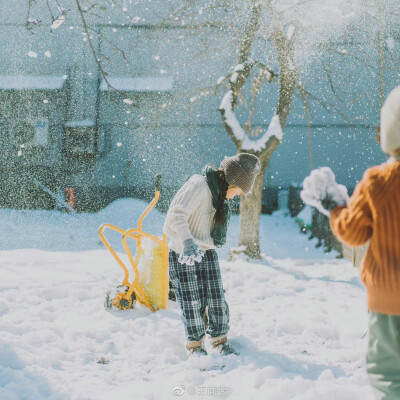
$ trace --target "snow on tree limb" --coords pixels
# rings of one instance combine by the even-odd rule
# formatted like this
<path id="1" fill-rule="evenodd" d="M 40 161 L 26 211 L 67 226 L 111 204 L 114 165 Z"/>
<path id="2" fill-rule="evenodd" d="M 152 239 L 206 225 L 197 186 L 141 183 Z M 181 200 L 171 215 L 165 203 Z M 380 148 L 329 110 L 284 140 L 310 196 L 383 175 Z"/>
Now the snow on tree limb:
<path id="1" fill-rule="evenodd" d="M 217 81 L 217 85 L 221 85 L 226 78 L 226 76 L 222 76 L 220 77 L 219 77 Z"/>
<path id="2" fill-rule="evenodd" d="M 231 76 L 230 78 L 230 82 L 234 84 L 238 83 L 237 82 L 237 80 L 239 76 L 238 72 L 234 72 Z"/>
<path id="3" fill-rule="evenodd" d="M 219 111 L 221 112 L 223 116 L 224 122 L 230 129 L 234 138 L 238 142 L 242 142 L 246 136 L 246 135 L 235 115 L 232 105 L 233 101 L 233 93 L 230 89 L 223 98 L 219 107 Z"/>
<path id="4" fill-rule="evenodd" d="M 219 109 L 223 113 L 224 122 L 230 129 L 231 133 L 233 136 L 240 149 L 245 151 L 260 152 L 264 150 L 270 138 L 275 137 L 280 141 L 283 139 L 283 133 L 278 115 L 274 115 L 268 128 L 266 133 L 259 139 L 255 140 L 250 139 L 246 134 L 237 119 L 232 107 L 233 94 L 231 89 L 229 90 L 222 99 Z"/>
<path id="5" fill-rule="evenodd" d="M 274 115 L 272 118 L 269 126 L 266 133 L 259 139 L 255 140 L 251 140 L 246 134 L 241 147 L 241 150 L 256 152 L 260 152 L 264 150 L 268 142 L 272 137 L 276 137 L 281 142 L 283 137 L 283 132 L 280 124 L 279 115 Z"/>
<path id="6" fill-rule="evenodd" d="M 292 41 L 295 33 L 295 26 L 292 24 L 290 24 L 287 30 L 287 39 L 290 41 Z"/>
<path id="7" fill-rule="evenodd" d="M 245 68 L 245 65 L 241 64 L 237 64 L 239 65 L 236 65 L 230 78 L 230 82 L 233 84 L 236 84 L 239 76 L 239 73 L 243 72 Z M 254 62 L 250 57 L 246 63 L 247 64 L 251 65 L 250 64 L 254 63 Z"/>
<path id="8" fill-rule="evenodd" d="M 62 16 L 57 17 L 53 22 L 50 28 L 53 30 L 55 30 L 57 29 L 65 22 L 66 18 L 64 15 L 60 15 Z"/>

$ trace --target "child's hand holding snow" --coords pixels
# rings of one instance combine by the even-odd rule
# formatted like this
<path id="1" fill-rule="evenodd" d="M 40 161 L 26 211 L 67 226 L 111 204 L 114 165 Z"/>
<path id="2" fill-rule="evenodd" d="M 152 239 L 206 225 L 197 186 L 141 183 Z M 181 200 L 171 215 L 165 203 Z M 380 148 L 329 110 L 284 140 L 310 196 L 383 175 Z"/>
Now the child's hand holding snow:
<path id="1" fill-rule="evenodd" d="M 205 253 L 194 241 L 194 240 L 190 238 L 183 241 L 182 245 L 183 249 L 178 259 L 178 263 L 189 265 L 194 265 L 196 261 L 197 262 L 201 262 Z"/>
<path id="2" fill-rule="evenodd" d="M 325 215 L 329 217 L 331 210 L 337 206 L 348 204 L 349 198 L 346 186 L 337 184 L 335 180 L 335 175 L 329 167 L 323 167 L 316 170 L 313 170 L 309 176 L 303 181 L 303 189 L 300 194 L 301 198 L 306 204 L 316 208 Z"/>

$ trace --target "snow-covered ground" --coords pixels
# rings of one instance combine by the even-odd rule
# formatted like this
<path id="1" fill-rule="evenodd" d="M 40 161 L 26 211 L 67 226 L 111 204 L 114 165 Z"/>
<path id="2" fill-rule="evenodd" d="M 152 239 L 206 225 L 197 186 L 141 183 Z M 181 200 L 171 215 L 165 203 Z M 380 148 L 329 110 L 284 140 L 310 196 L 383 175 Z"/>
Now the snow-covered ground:
<path id="1" fill-rule="evenodd" d="M 98 239 L 97 229 L 102 222 L 109 222 L 125 228 L 134 226 L 146 204 L 132 199 L 118 200 L 97 214 L 72 215 L 51 211 L 28 211 L 0 210 L 1 231 L 0 252 L 0 400 L 14 400 L 71 399 L 76 400 L 187 399 L 340 400 L 372 400 L 373 396 L 367 380 L 364 357 L 367 343 L 367 317 L 365 293 L 355 269 L 347 261 L 335 259 L 336 253 L 326 254 L 302 234 L 292 219 L 279 212 L 271 216 L 262 216 L 261 225 L 262 250 L 265 254 L 263 261 L 251 262 L 241 259 L 226 262 L 227 248 L 220 251 L 222 273 L 231 315 L 230 341 L 240 349 L 240 356 L 223 357 L 214 353 L 202 359 L 187 358 L 184 348 L 184 333 L 177 304 L 170 302 L 168 309 L 152 313 L 146 308 L 108 312 L 103 309 L 105 291 L 122 282 L 122 271 Z M 161 232 L 163 216 L 154 210 L 145 222 L 145 229 L 157 235 Z M 230 246 L 237 245 L 238 217 L 234 215 L 230 229 Z M 108 364 L 97 363 L 102 357 Z M 114 243 L 120 243 L 115 234 Z"/>

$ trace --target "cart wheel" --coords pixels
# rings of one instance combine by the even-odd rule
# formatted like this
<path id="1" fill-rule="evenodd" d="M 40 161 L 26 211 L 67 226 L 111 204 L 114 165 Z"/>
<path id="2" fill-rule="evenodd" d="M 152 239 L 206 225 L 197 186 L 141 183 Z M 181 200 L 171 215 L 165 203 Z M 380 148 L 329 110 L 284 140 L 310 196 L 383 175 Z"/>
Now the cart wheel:
<path id="1" fill-rule="evenodd" d="M 136 296 L 134 292 L 132 293 L 131 298 L 131 305 L 129 308 L 129 301 L 125 299 L 120 299 L 120 301 L 113 301 L 119 298 L 121 293 L 126 293 L 129 289 L 129 287 L 121 285 L 113 290 L 107 291 L 105 300 L 104 305 L 105 309 L 108 311 L 112 309 L 129 309 L 127 308 L 133 309 L 135 305 L 136 301 Z"/>
<path id="2" fill-rule="evenodd" d="M 130 302 L 126 299 L 121 299 L 119 303 L 119 309 L 133 309 L 136 303 L 136 296 L 134 292 L 133 292 L 131 296 L 131 304 L 129 308 L 129 304 Z"/>

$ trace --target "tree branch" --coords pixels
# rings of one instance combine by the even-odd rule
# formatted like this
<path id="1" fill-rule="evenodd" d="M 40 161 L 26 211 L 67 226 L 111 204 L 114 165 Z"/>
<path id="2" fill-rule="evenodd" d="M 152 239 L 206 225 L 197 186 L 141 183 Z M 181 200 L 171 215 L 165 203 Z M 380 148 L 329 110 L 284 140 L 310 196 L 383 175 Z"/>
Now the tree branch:
<path id="1" fill-rule="evenodd" d="M 122 93 L 122 92 L 117 89 L 112 85 L 110 83 L 107 77 L 108 73 L 104 70 L 99 60 L 98 55 L 95 49 L 89 33 L 89 27 L 88 25 L 84 14 L 85 14 L 84 10 L 82 8 L 79 0 L 75 0 L 83 25 L 89 45 L 96 64 L 102 76 L 108 87 L 112 89 L 118 93 L 123 97 L 124 97 Z M 137 106 L 137 105 L 132 102 L 132 105 Z"/>

